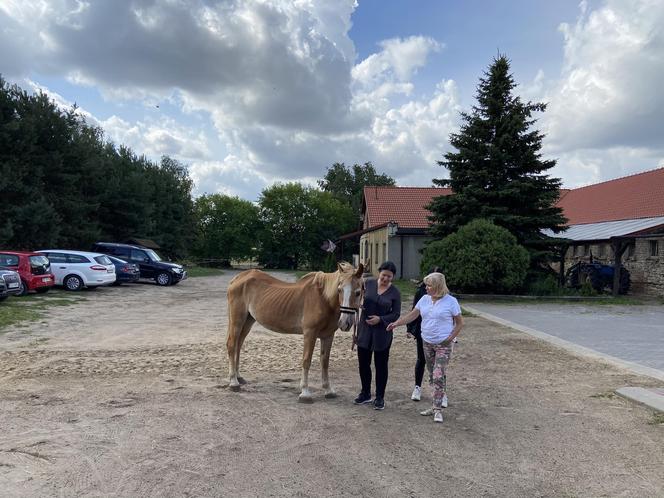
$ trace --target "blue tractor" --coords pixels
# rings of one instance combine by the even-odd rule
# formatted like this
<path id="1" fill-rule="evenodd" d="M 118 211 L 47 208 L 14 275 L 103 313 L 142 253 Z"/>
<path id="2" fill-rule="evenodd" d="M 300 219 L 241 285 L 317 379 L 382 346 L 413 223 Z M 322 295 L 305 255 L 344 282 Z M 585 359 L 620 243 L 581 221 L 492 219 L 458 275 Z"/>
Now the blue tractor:
<path id="1" fill-rule="evenodd" d="M 614 272 L 615 272 L 614 266 L 591 261 L 587 262 L 579 261 L 570 267 L 566 273 L 566 286 L 577 289 L 588 283 L 597 293 L 602 293 L 606 291 L 611 292 L 613 287 Z M 631 281 L 629 271 L 625 268 L 621 266 L 620 271 L 618 294 L 627 294 L 630 288 Z"/>

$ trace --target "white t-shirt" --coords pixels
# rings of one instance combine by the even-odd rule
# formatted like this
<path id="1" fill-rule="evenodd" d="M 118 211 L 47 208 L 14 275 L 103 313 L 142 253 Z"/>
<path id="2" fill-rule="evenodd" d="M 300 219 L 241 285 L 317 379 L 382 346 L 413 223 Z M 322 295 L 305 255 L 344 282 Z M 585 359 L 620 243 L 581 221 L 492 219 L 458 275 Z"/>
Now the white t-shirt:
<path id="1" fill-rule="evenodd" d="M 454 326 L 453 317 L 461 315 L 461 310 L 456 298 L 448 294 L 438 300 L 434 303 L 430 295 L 425 295 L 417 302 L 416 307 L 420 312 L 422 319 L 421 327 L 422 339 L 431 344 L 438 344 L 448 338 L 452 333 Z"/>

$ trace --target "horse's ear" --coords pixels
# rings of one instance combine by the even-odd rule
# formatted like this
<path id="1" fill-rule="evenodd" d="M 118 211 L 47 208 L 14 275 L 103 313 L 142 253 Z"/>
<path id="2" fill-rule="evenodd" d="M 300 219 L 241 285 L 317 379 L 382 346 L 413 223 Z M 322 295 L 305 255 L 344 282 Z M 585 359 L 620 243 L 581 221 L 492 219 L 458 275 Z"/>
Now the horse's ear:
<path id="1" fill-rule="evenodd" d="M 356 277 L 360 277 L 363 275 L 364 271 L 364 267 L 362 263 L 360 263 L 358 268 L 355 274 Z"/>
<path id="2" fill-rule="evenodd" d="M 337 263 L 337 271 L 339 271 L 339 273 L 343 273 L 343 269 L 341 264 L 339 263 Z"/>

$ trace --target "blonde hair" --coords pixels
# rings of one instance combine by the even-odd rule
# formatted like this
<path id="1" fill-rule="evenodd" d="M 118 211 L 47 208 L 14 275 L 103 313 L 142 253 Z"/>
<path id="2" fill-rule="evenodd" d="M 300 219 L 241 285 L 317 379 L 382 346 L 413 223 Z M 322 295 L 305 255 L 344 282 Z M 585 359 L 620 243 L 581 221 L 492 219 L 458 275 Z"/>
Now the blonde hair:
<path id="1" fill-rule="evenodd" d="M 437 272 L 433 272 L 428 275 L 424 278 L 424 283 L 432 288 L 431 296 L 438 298 L 444 297 L 445 295 L 449 294 L 449 290 L 446 284 L 445 276 L 441 273 Z"/>

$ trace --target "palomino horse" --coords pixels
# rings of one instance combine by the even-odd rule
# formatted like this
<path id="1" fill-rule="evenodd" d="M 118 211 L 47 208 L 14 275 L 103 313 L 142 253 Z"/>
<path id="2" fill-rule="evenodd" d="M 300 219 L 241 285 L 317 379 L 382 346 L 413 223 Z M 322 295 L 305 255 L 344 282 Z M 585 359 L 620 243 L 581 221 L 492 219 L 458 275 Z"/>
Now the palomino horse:
<path id="1" fill-rule="evenodd" d="M 320 353 L 322 373 L 322 385 L 327 399 L 337 396 L 330 384 L 328 376 L 329 357 L 336 328 L 347 331 L 354 325 L 361 300 L 363 265 L 356 270 L 348 263 L 342 262 L 335 273 L 312 272 L 293 283 L 288 283 L 273 277 L 259 270 L 249 270 L 241 273 L 230 281 L 227 294 L 229 321 L 227 343 L 229 363 L 230 389 L 238 391 L 244 380 L 238 376 L 241 346 L 255 321 L 275 332 L 290 334 L 303 334 L 304 342 L 299 402 L 313 402 L 308 385 L 308 375 L 316 340 L 320 338 Z"/>

